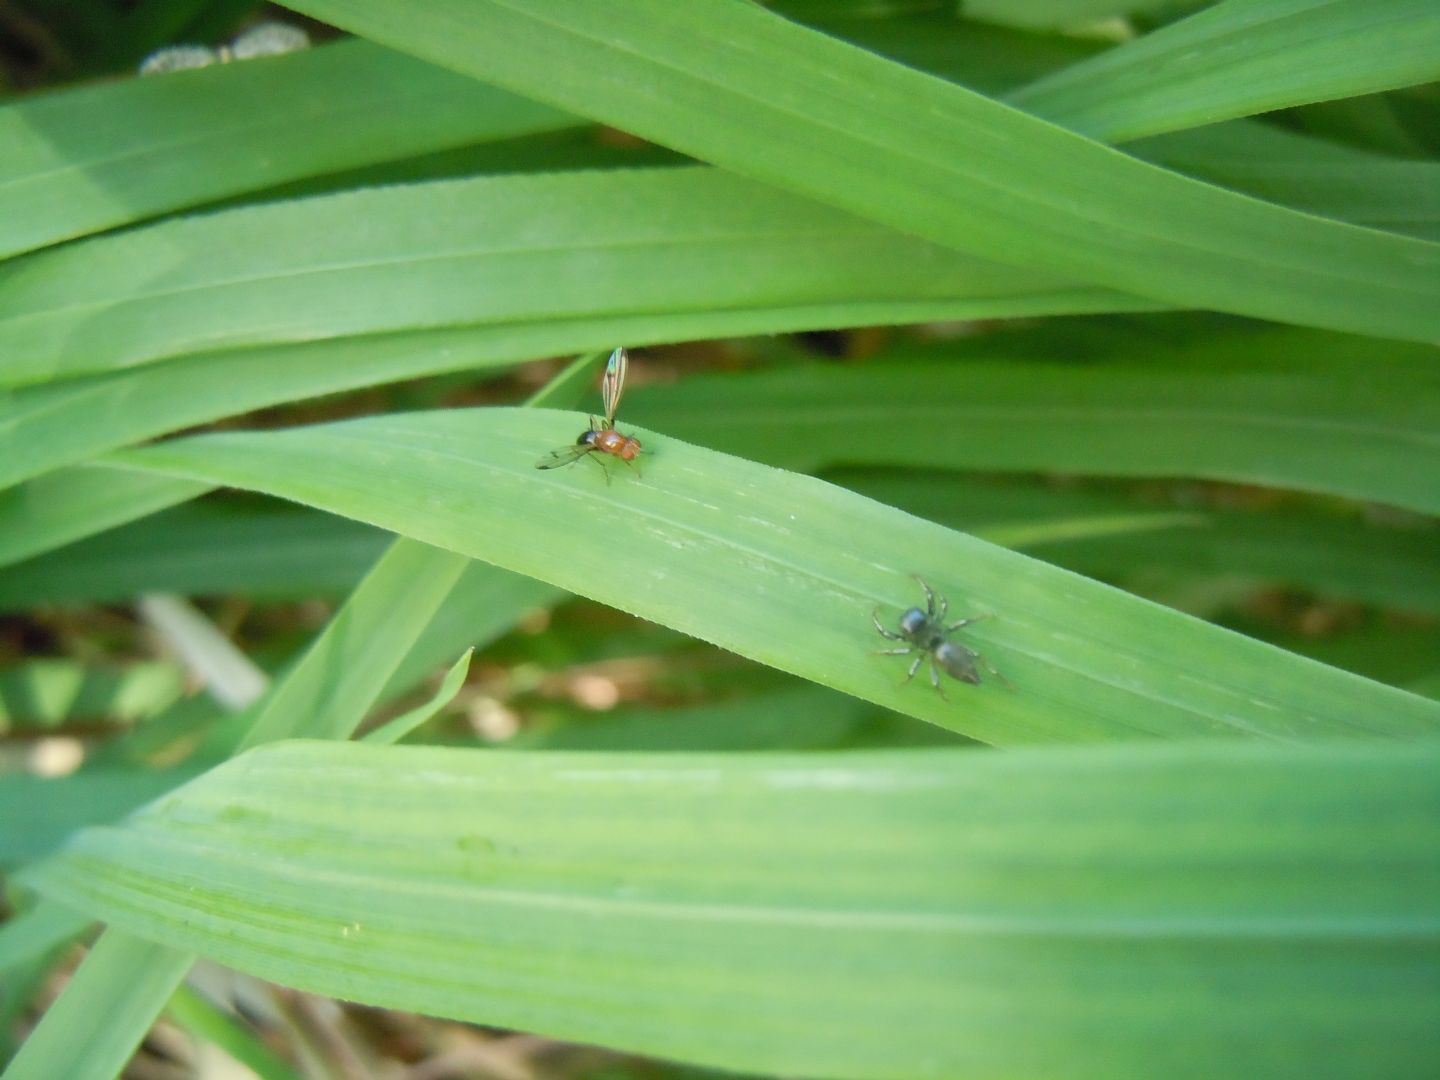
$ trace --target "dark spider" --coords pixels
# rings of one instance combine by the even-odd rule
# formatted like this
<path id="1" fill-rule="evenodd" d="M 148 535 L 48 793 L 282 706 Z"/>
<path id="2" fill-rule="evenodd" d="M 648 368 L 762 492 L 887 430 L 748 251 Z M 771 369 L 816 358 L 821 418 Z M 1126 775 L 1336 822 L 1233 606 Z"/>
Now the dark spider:
<path id="1" fill-rule="evenodd" d="M 978 652 L 949 639 L 949 633 L 991 616 L 982 615 L 961 619 L 948 625 L 944 622 L 949 602 L 942 596 L 938 596 L 924 580 L 915 576 L 926 596 L 926 608 L 912 607 L 901 615 L 897 631 L 888 630 L 878 619 L 878 609 L 872 613 L 872 620 L 878 632 L 887 639 L 905 643 L 903 648 L 876 651 L 876 655 L 915 655 L 904 682 L 908 683 L 915 675 L 924 661 L 929 658 L 932 684 L 942 698 L 946 697 L 940 679 L 940 670 L 956 679 L 975 686 L 981 683 L 980 666 L 1008 685 L 1008 681 Z"/>

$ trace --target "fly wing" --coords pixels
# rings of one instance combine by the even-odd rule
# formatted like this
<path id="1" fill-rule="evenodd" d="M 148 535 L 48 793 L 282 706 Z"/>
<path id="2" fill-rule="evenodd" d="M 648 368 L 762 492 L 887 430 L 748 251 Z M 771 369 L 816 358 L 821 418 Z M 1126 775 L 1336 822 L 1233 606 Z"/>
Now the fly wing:
<path id="1" fill-rule="evenodd" d="M 623 390 L 628 367 L 628 354 L 624 347 L 618 347 L 612 353 L 607 362 L 602 381 L 602 396 L 607 426 L 612 425 Z"/>
<path id="2" fill-rule="evenodd" d="M 553 469 L 571 464 L 593 449 L 589 444 L 570 444 L 570 445 L 552 450 L 543 455 L 535 464 L 535 469 Z"/>

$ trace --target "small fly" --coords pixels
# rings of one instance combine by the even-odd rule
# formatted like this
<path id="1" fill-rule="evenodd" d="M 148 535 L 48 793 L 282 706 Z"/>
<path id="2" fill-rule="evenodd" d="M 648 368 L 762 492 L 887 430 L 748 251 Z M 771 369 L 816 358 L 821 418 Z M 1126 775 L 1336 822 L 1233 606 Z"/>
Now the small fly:
<path id="1" fill-rule="evenodd" d="M 625 435 L 614 428 L 614 418 L 623 390 L 628 367 L 628 353 L 622 346 L 613 351 L 607 362 L 602 382 L 602 398 L 605 414 L 603 420 L 591 415 L 589 429 L 582 433 L 572 445 L 549 451 L 534 464 L 537 469 L 551 469 L 567 466 L 594 452 L 612 456 L 639 470 L 634 461 L 642 449 L 640 441 L 634 437 Z M 607 485 L 610 479 L 608 469 L 598 457 L 597 462 L 605 472 Z"/>
<path id="2" fill-rule="evenodd" d="M 980 666 L 1009 686 L 1008 681 L 978 652 L 949 639 L 949 635 L 959 629 L 988 617 L 983 615 L 962 619 L 947 625 L 944 621 L 948 610 L 948 601 L 942 596 L 938 596 L 924 580 L 915 576 L 926 596 L 926 608 L 913 607 L 902 613 L 896 632 L 886 628 L 878 619 L 878 609 L 872 613 L 872 620 L 877 630 L 884 638 L 903 643 L 903 647 L 877 651 L 876 655 L 914 655 L 914 659 L 903 682 L 908 683 L 915 675 L 924 661 L 929 658 L 931 682 L 942 698 L 946 698 L 940 678 L 941 671 L 960 681 L 974 685 L 981 684 Z"/>

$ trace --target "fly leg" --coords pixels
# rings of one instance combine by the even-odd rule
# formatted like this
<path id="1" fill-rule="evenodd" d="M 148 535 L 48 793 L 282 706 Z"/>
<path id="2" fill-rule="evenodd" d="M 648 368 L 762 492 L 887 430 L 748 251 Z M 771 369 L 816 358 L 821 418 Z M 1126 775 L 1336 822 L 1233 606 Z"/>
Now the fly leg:
<path id="1" fill-rule="evenodd" d="M 601 458 L 603 456 L 596 452 L 592 452 L 585 455 L 588 458 L 596 463 L 601 469 L 604 476 L 607 487 L 611 484 L 610 470 Z"/>

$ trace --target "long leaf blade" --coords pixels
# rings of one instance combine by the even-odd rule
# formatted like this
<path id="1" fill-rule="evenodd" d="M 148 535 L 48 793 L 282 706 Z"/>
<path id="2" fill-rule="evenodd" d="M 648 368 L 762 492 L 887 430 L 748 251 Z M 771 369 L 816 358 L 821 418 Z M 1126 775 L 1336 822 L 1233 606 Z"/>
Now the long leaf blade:
<path id="1" fill-rule="evenodd" d="M 284 431 L 195 437 L 116 456 L 127 465 L 275 494 L 371 523 L 559 585 L 789 671 L 989 742 L 1228 734 L 1288 739 L 1344 734 L 1416 735 L 1435 730 L 1440 706 L 1314 664 L 901 513 L 821 482 L 644 433 L 644 478 L 627 475 L 606 486 L 592 469 L 540 474 L 532 467 L 536 450 L 569 441 L 587 422 L 575 413 L 483 408 L 380 418 Z M 876 607 L 890 624 L 919 597 L 913 574 L 921 574 L 949 598 L 955 615 L 995 614 L 966 638 L 1016 685 L 1012 692 L 995 683 L 946 700 L 924 685 L 896 685 L 905 665 L 898 658 L 866 656 L 884 645 L 869 621 Z M 603 530 L 576 527 L 576 522 L 603 522 Z"/>
<path id="2" fill-rule="evenodd" d="M 600 8 L 581 0 L 553 0 L 542 9 L 508 0 L 437 0 L 422 13 L 402 12 L 380 0 L 291 0 L 294 8 L 534 98 L 587 115 L 723 166 L 962 250 L 1167 302 L 1391 337 L 1432 340 L 1440 335 L 1440 245 L 1319 220 L 1229 193 L 1159 170 L 996 102 L 784 20 L 745 0 L 693 0 L 679 9 L 665 0 L 614 0 Z"/>
<path id="3" fill-rule="evenodd" d="M 366 1002 L 759 1072 L 860 1078 L 1233 1076 L 1263 1060 L 1267 1076 L 1420 1075 L 1439 1047 L 1434 1021 L 1440 929 L 1433 898 L 1440 886 L 1440 748 L 1425 746 L 1266 749 L 1233 745 L 1060 751 L 856 753 L 825 760 L 799 755 L 504 754 L 308 743 L 280 744 L 233 761 L 116 828 L 91 830 L 24 879 L 54 898 L 284 984 Z"/>

